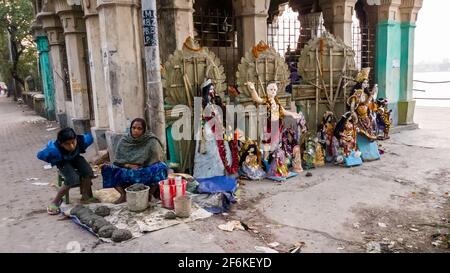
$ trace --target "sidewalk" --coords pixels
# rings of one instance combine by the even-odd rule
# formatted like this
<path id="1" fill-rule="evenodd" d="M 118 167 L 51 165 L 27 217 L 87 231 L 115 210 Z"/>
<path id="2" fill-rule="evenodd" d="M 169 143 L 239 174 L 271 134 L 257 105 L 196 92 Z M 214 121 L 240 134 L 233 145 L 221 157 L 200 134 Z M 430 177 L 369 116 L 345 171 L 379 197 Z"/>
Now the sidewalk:
<path id="1" fill-rule="evenodd" d="M 383 145 L 387 152 L 380 161 L 365 164 L 361 167 L 350 169 L 331 166 L 311 171 L 314 176 L 307 178 L 304 173 L 282 185 L 267 181 L 259 182 L 246 182 L 241 189 L 240 201 L 228 216 L 219 215 L 200 221 L 181 225 L 148 234 L 138 239 L 122 244 L 99 244 L 97 239 L 68 220 L 47 216 L 45 208 L 56 192 L 51 184 L 56 182 L 56 169 L 43 170 L 45 163 L 36 159 L 35 154 L 49 140 L 55 138 L 57 130 L 47 131 L 57 125 L 37 116 L 25 106 L 18 106 L 5 97 L 0 96 L 0 180 L 2 186 L 0 206 L 0 252 L 71 252 L 71 242 L 78 242 L 83 252 L 255 252 L 255 246 L 264 246 L 275 241 L 280 243 L 278 250 L 285 251 L 296 243 L 304 242 L 303 252 L 365 252 L 369 242 L 395 244 L 388 251 L 411 252 L 443 252 L 447 251 L 433 246 L 431 235 L 437 232 L 437 228 L 422 225 L 435 223 L 446 224 L 441 218 L 450 218 L 450 208 L 448 196 L 450 189 L 450 123 L 446 120 L 450 113 L 450 108 L 416 108 L 416 121 L 420 126 L 419 130 L 399 132 Z M 216 228 L 220 224 L 224 224 L 228 220 L 239 220 L 254 228 L 257 232 L 239 231 L 227 233 Z M 101 188 L 101 182 L 99 178 L 95 182 L 95 188 Z M 46 186 L 36 186 L 33 182 L 50 183 Z M 38 177 L 37 181 L 27 180 Z M 88 155 L 92 156 L 92 148 Z M 75 197 L 77 191 L 72 190 Z"/>

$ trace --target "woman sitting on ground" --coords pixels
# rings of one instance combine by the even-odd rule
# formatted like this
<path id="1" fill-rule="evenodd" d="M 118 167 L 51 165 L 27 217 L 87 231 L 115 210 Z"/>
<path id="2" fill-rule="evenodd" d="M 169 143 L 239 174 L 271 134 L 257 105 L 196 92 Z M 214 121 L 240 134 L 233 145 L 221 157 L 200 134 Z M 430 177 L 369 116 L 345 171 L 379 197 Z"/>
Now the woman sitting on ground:
<path id="1" fill-rule="evenodd" d="M 120 197 L 114 204 L 119 204 L 126 201 L 126 193 L 124 189 L 134 184 L 138 183 L 146 185 L 150 187 L 150 199 L 152 195 L 157 196 L 158 184 L 159 181 L 167 179 L 168 175 L 168 168 L 164 161 L 164 153 L 162 143 L 157 137 L 150 133 L 146 133 L 146 122 L 142 119 L 138 118 L 132 121 L 129 134 L 121 138 L 117 146 L 115 154 L 115 160 L 112 165 L 104 165 L 102 169 L 103 183 L 103 188 L 114 188 L 120 193 Z"/>

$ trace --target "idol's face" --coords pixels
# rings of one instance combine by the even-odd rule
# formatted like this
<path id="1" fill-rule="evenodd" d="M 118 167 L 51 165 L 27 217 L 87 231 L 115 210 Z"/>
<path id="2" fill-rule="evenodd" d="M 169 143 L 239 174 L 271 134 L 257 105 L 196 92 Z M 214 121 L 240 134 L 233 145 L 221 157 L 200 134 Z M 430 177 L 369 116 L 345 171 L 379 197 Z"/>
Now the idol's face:
<path id="1" fill-rule="evenodd" d="M 212 84 L 209 90 L 209 96 L 210 98 L 214 98 L 216 95 L 215 90 L 215 86 L 213 85 Z"/>
<path id="2" fill-rule="evenodd" d="M 270 98 L 274 98 L 277 94 L 278 88 L 276 84 L 274 83 L 272 83 L 267 86 L 267 94 L 269 97 Z"/>
<path id="3" fill-rule="evenodd" d="M 368 80 L 364 80 L 362 84 L 362 88 L 364 89 L 369 88 L 369 84 Z"/>

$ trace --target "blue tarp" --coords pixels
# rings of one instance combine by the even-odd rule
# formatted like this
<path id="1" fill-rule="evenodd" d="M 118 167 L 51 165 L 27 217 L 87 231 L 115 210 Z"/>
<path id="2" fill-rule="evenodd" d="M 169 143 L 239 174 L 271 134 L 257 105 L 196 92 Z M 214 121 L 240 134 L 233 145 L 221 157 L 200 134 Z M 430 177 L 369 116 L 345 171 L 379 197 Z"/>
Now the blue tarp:
<path id="1" fill-rule="evenodd" d="M 198 193 L 212 193 L 227 192 L 234 193 L 237 189 L 237 179 L 235 178 L 224 176 L 219 176 L 215 177 L 202 179 L 196 179 L 199 183 L 197 190 Z"/>
<path id="2" fill-rule="evenodd" d="M 229 210 L 231 203 L 235 203 L 236 201 L 234 194 L 237 190 L 237 179 L 232 177 L 222 176 L 209 178 L 201 179 L 196 179 L 199 184 L 197 191 L 200 194 L 210 194 L 206 199 L 211 199 L 210 201 L 204 200 L 199 203 L 204 209 L 210 212 L 215 214 L 225 212 Z M 222 199 L 221 203 L 215 201 Z M 222 196 L 224 198 L 219 198 Z"/>

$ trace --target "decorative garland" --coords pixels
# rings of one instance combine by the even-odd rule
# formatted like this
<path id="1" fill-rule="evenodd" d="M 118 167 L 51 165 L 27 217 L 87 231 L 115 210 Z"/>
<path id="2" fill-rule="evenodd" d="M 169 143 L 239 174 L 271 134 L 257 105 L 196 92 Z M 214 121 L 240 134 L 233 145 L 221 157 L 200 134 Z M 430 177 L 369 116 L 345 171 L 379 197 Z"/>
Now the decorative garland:
<path id="1" fill-rule="evenodd" d="M 227 159 L 225 145 L 225 141 L 217 136 L 215 125 L 210 128 L 215 135 L 215 136 L 218 149 L 221 160 L 225 167 L 228 174 L 235 174 L 238 172 L 239 168 L 239 154 L 237 142 L 237 135 L 235 134 L 233 141 L 230 141 L 231 145 L 230 149 L 232 154 L 232 165 L 230 166 Z M 212 119 L 212 117 L 208 117 L 203 119 L 206 121 L 207 122 Z M 215 113 L 213 113 L 212 116 L 215 116 Z"/>
<path id="2" fill-rule="evenodd" d="M 259 44 L 254 47 L 253 46 L 252 52 L 255 59 L 258 59 L 259 57 L 259 53 L 263 52 L 269 49 L 270 47 L 266 44 L 262 42 L 259 43 Z"/>
<path id="3" fill-rule="evenodd" d="M 225 145 L 225 141 L 224 140 L 220 140 L 216 140 L 221 159 L 228 174 L 235 174 L 238 172 L 239 166 L 239 162 L 237 144 L 237 139 L 235 139 L 231 142 L 232 163 L 232 165 L 230 166 L 227 159 Z"/>

